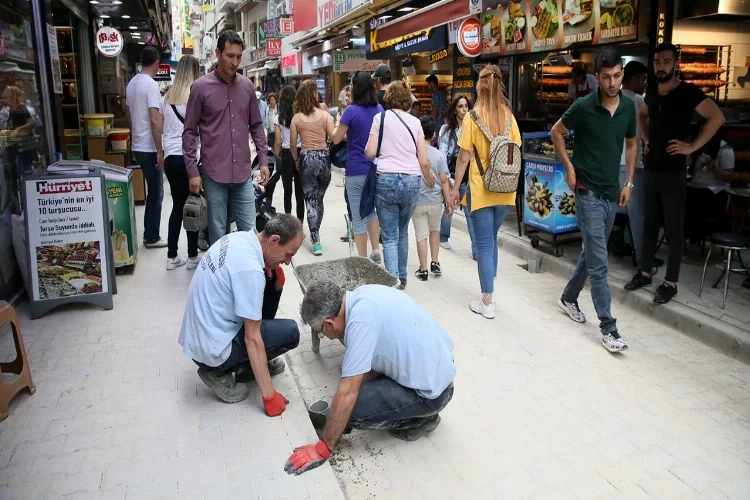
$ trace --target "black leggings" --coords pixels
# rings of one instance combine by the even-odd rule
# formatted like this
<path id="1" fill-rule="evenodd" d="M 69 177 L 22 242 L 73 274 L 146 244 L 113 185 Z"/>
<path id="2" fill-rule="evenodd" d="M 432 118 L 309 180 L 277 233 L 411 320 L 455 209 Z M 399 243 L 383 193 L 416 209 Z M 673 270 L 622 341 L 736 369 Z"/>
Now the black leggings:
<path id="1" fill-rule="evenodd" d="M 281 175 L 284 192 L 284 212 L 290 215 L 292 208 L 292 183 L 294 186 L 294 193 L 296 204 L 296 215 L 300 222 L 304 222 L 305 205 L 300 173 L 297 169 L 293 158 L 290 149 L 281 149 Z"/>
<path id="2" fill-rule="evenodd" d="M 164 159 L 164 172 L 169 182 L 173 205 L 169 220 L 168 231 L 168 258 L 175 258 L 177 255 L 179 237 L 183 221 L 183 209 L 187 198 L 190 194 L 189 181 L 184 161 L 183 155 L 171 155 Z M 194 231 L 186 231 L 188 248 L 188 257 L 196 257 L 198 254 L 198 232 Z"/>

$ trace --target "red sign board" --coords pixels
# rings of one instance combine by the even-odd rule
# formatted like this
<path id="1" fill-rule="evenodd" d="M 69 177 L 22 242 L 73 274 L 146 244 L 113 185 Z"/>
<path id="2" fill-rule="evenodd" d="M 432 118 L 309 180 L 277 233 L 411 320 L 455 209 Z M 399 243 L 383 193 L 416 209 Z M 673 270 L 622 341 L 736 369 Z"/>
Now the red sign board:
<path id="1" fill-rule="evenodd" d="M 482 48 L 481 37 L 480 33 L 481 27 L 479 19 L 474 17 L 470 17 L 462 21 L 457 32 L 456 43 L 461 53 L 467 57 L 473 58 L 481 56 Z"/>
<path id="2" fill-rule="evenodd" d="M 267 39 L 265 48 L 266 52 L 266 57 L 280 57 L 282 48 L 282 39 Z"/>
<path id="3" fill-rule="evenodd" d="M 280 23 L 280 35 L 290 35 L 294 33 L 294 23 L 293 18 L 281 18 Z"/>

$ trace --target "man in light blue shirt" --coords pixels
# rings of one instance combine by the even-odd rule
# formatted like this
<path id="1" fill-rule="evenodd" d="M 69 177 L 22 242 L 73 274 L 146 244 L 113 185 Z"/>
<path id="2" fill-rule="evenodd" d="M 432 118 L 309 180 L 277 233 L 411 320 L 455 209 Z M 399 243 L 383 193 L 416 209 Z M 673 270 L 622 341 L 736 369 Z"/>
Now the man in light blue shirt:
<path id="1" fill-rule="evenodd" d="M 199 365 L 198 376 L 224 401 L 230 403 L 240 402 L 249 396 L 249 387 L 238 380 L 242 372 L 252 373 L 260 389 L 266 413 L 270 416 L 278 416 L 285 410 L 286 400 L 275 389 L 270 377 L 284 370 L 283 360 L 276 358 L 299 345 L 299 330 L 296 321 L 287 319 L 274 319 L 283 284 L 283 272 L 279 266 L 283 263 L 288 265 L 303 241 L 303 226 L 296 217 L 281 213 L 269 221 L 261 233 L 239 231 L 224 236 L 211 246 L 202 259 L 191 283 L 179 338 L 184 353 Z"/>
<path id="2" fill-rule="evenodd" d="M 453 382 L 456 372 L 452 354 L 454 343 L 436 320 L 412 298 L 396 289 L 379 285 L 364 285 L 351 292 L 346 292 L 332 282 L 323 281 L 312 284 L 306 292 L 300 310 L 302 320 L 311 326 L 313 334 L 342 340 L 346 348 L 342 369 L 342 379 L 336 392 L 321 441 L 298 448 L 286 463 L 285 470 L 289 473 L 299 474 L 323 464 L 348 426 L 355 429 L 387 430 L 393 436 L 406 441 L 413 441 L 434 430 L 440 423 L 439 413 L 453 397 Z"/>

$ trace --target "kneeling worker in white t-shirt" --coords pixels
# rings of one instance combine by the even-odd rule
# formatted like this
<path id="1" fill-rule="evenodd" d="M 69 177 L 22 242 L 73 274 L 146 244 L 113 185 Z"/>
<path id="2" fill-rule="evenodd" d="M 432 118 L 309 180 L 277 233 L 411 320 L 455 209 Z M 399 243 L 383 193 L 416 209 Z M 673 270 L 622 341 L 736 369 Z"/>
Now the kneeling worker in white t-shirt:
<path id="1" fill-rule="evenodd" d="M 299 342 L 299 329 L 296 321 L 289 319 L 274 319 L 285 277 L 279 264 L 289 264 L 303 242 L 303 227 L 295 216 L 280 214 L 269 221 L 262 232 L 235 232 L 224 236 L 211 246 L 202 259 L 191 283 L 179 338 L 184 353 L 193 359 L 199 367 L 198 375 L 224 402 L 235 403 L 248 398 L 249 388 L 238 379 L 254 377 L 260 389 L 266 414 L 277 417 L 284 411 L 288 402 L 274 387 L 271 376 L 284 370 L 284 361 L 278 357 L 297 346 Z"/>
<path id="2" fill-rule="evenodd" d="M 436 429 L 440 422 L 440 413 L 453 397 L 453 382 L 456 372 L 452 354 L 454 343 L 436 320 L 411 297 L 396 289 L 380 285 L 364 285 L 348 293 L 330 281 L 320 281 L 309 287 L 303 299 L 300 312 L 303 321 L 310 326 L 313 334 L 343 340 L 346 350 L 343 361 L 341 379 L 320 441 L 296 449 L 284 467 L 289 474 L 299 474 L 321 465 L 330 455 L 346 428 L 389 431 L 392 436 L 407 441 L 413 441 Z"/>

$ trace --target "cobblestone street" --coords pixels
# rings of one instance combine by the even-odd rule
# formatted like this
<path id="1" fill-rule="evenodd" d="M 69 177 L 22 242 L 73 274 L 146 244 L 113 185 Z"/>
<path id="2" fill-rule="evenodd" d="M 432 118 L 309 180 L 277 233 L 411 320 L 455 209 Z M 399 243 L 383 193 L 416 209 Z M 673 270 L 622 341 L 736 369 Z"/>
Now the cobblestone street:
<path id="1" fill-rule="evenodd" d="M 222 403 L 199 381 L 194 363 L 183 355 L 176 341 L 192 272 L 182 268 L 167 272 L 164 267 L 166 250 L 141 250 L 134 275 L 119 276 L 113 311 L 77 306 L 56 310 L 39 320 L 29 321 L 24 306 L 19 311 L 37 394 L 20 393 L 11 403 L 10 416 L 0 427 L 0 499 L 199 499 L 306 498 L 461 499 L 571 498 L 750 499 L 750 367 L 616 303 L 612 310 L 630 350 L 615 356 L 603 349 L 588 289 L 579 301 L 590 322 L 575 324 L 556 305 L 565 281 L 549 273 L 529 274 L 520 265 L 526 263 L 501 250 L 497 282 L 497 319 L 488 321 L 468 310 L 468 300 L 478 298 L 478 280 L 466 233 L 454 229 L 452 250 L 440 250 L 443 275 L 423 283 L 412 277 L 418 262 L 410 227 L 410 277 L 406 291 L 432 313 L 455 341 L 456 395 L 443 412 L 440 428 L 413 444 L 399 441 L 385 433 L 356 431 L 344 437 L 328 464 L 297 477 L 287 476 L 282 467 L 293 448 L 316 440 L 305 406 L 332 397 L 339 379 L 344 346 L 323 339 L 319 355 L 312 352 L 309 328 L 304 328 L 299 348 L 287 354 L 288 368 L 273 381 L 291 403 L 281 418 L 266 417 L 256 388 L 248 401 L 233 405 Z M 307 240 L 294 260 L 295 265 L 348 256 L 349 246 L 340 242 L 345 208 L 339 174 L 334 174 L 328 193 L 322 231 L 323 257 L 313 257 Z M 301 292 L 290 267 L 278 317 L 298 318 Z M 0 330 L 0 360 L 9 360 L 12 346 L 6 330 Z M 167 188 L 162 216 L 163 238 L 171 204 Z M 280 184 L 274 206 L 282 208 Z"/>

